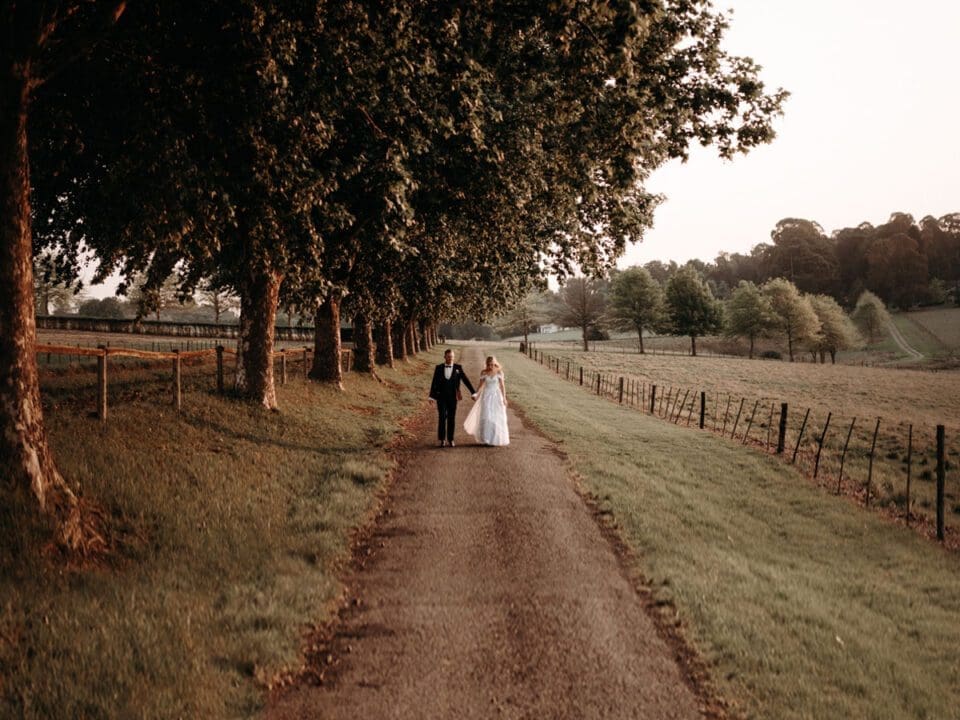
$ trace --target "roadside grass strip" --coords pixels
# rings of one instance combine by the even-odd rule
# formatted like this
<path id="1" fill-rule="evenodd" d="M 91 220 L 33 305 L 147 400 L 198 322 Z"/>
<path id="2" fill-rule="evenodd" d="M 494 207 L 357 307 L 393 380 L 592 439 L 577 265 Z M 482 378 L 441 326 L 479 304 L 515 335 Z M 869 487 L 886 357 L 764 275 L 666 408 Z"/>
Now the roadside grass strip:
<path id="1" fill-rule="evenodd" d="M 572 468 L 603 511 L 610 513 L 624 542 L 636 552 L 638 569 L 660 603 L 676 612 L 686 636 L 704 657 L 720 692 L 751 718 L 954 718 L 960 705 L 960 557 L 816 487 L 779 460 L 715 435 L 674 425 L 586 393 L 522 355 L 502 353 L 510 394 L 527 417 L 566 452 Z"/>
<path id="2" fill-rule="evenodd" d="M 299 670 L 307 625 L 327 618 L 342 591 L 336 570 L 348 558 L 350 532 L 373 513 L 376 494 L 392 467 L 387 445 L 422 399 L 426 362 L 417 360 L 380 373 L 387 383 L 347 373 L 344 392 L 296 378 L 278 390 L 279 414 L 215 394 L 207 377 L 187 390 L 179 417 L 169 403 L 169 380 L 130 370 L 110 391 L 121 396 L 104 425 L 89 416 L 88 401 L 72 402 L 76 393 L 89 393 L 89 377 L 67 376 L 45 392 L 46 418 L 59 467 L 87 499 L 104 509 L 118 538 L 116 549 L 104 564 L 67 570 L 42 553 L 43 536 L 6 502 L 0 523 L 0 716 L 15 718 L 247 718 L 259 712 L 267 688 Z"/>

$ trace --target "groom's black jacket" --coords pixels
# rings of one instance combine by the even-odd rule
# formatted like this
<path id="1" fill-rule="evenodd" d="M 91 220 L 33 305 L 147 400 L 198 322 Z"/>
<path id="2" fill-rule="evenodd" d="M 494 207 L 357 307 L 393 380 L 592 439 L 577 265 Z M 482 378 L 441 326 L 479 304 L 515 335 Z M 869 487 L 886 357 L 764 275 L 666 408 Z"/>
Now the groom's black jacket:
<path id="1" fill-rule="evenodd" d="M 429 395 L 433 400 L 448 402 L 456 402 L 461 381 L 465 384 L 471 394 L 475 393 L 474 388 L 464 373 L 461 365 L 454 363 L 450 380 L 445 379 L 444 369 L 445 364 L 436 365 Z"/>

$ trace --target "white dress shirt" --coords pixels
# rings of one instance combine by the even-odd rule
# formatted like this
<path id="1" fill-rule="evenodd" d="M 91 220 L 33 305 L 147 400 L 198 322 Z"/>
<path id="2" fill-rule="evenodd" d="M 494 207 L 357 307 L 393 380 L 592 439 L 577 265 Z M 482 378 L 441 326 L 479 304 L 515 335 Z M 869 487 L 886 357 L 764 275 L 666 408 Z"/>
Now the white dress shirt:
<path id="1" fill-rule="evenodd" d="M 444 375 L 446 380 L 449 380 L 452 376 L 453 368 L 453 364 L 445 364 L 444 369 Z"/>

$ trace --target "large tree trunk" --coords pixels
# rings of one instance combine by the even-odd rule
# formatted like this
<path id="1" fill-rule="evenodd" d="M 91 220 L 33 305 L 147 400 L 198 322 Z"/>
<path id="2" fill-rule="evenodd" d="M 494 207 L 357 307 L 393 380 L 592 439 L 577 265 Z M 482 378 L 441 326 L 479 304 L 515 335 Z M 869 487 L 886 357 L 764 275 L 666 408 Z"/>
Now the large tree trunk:
<path id="1" fill-rule="evenodd" d="M 645 354 L 644 344 L 643 343 L 643 332 L 642 327 L 638 327 L 639 349 L 640 354 Z"/>
<path id="2" fill-rule="evenodd" d="M 237 353 L 236 390 L 241 396 L 254 401 L 273 411 L 277 406 L 273 368 L 274 334 L 282 275 L 274 271 L 262 269 L 250 272 L 244 285 L 239 290 L 241 304 Z"/>
<path id="3" fill-rule="evenodd" d="M 407 335 L 405 323 L 399 321 L 392 324 L 391 329 L 393 344 L 393 353 L 395 358 L 399 360 L 408 361 L 407 352 Z"/>
<path id="4" fill-rule="evenodd" d="M 0 459 L 0 474 L 5 485 L 30 508 L 53 522 L 55 542 L 71 550 L 81 549 L 85 541 L 78 500 L 56 467 L 47 439 L 43 418 L 35 353 L 36 329 L 33 280 L 27 119 L 29 63 L 24 63 L 17 72 L 4 67 L 0 78 Z"/>
<path id="5" fill-rule="evenodd" d="M 408 353 L 414 356 L 419 352 L 419 345 L 417 335 L 417 328 L 415 319 L 410 319 L 406 325 L 406 332 L 407 336 L 406 341 Z"/>
<path id="6" fill-rule="evenodd" d="M 318 306 L 315 317 L 315 350 L 313 363 L 309 376 L 314 379 L 329 383 L 342 391 L 342 381 L 340 311 L 341 297 L 338 292 L 331 292 L 322 303 Z"/>
<path id="7" fill-rule="evenodd" d="M 429 325 L 424 319 L 419 322 L 419 347 L 420 351 L 425 352 L 430 349 L 428 336 L 429 330 Z"/>
<path id="8" fill-rule="evenodd" d="M 581 326 L 582 331 L 582 335 L 583 351 L 588 352 L 589 351 L 588 340 L 588 326 L 585 324 Z"/>
<path id="9" fill-rule="evenodd" d="M 751 335 L 749 337 L 749 359 L 753 359 L 754 355 L 755 336 Z"/>
<path id="10" fill-rule="evenodd" d="M 831 360 L 831 364 L 835 364 L 836 362 L 836 350 L 831 349 L 829 352 Z"/>
<path id="11" fill-rule="evenodd" d="M 353 359 L 353 367 L 356 372 L 367 373 L 373 373 L 375 369 L 375 345 L 373 337 L 373 329 L 368 315 L 359 311 L 354 317 L 353 340 L 354 344 Z"/>
<path id="12" fill-rule="evenodd" d="M 394 360 L 392 330 L 391 328 L 392 324 L 390 320 L 385 320 L 375 328 L 374 334 L 376 343 L 376 362 L 380 365 L 386 365 L 392 369 L 394 366 Z"/>
<path id="13" fill-rule="evenodd" d="M 696 337 L 695 335 L 691 335 L 691 356 L 695 356 L 697 355 L 696 346 Z"/>
<path id="14" fill-rule="evenodd" d="M 787 335 L 788 343 L 788 353 L 790 362 L 794 362 L 793 339 L 792 335 L 788 333 Z"/>

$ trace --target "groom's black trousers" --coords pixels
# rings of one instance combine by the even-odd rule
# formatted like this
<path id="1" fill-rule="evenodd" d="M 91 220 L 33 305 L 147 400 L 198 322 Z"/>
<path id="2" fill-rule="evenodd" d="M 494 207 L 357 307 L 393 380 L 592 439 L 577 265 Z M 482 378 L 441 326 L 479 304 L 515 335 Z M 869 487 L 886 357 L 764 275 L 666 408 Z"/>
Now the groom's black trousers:
<path id="1" fill-rule="evenodd" d="M 457 403 L 456 399 L 449 400 L 441 398 L 437 400 L 438 416 L 438 440 L 442 442 L 445 440 L 452 442 L 454 437 Z"/>

